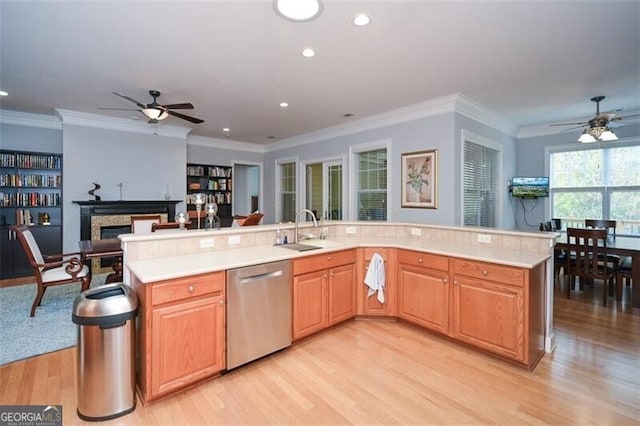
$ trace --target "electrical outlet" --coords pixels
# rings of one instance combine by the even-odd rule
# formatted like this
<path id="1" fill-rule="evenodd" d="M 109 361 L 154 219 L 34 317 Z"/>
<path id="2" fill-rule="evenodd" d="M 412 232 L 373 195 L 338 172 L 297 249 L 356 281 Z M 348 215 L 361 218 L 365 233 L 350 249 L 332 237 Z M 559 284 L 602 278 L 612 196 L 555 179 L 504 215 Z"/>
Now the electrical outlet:
<path id="1" fill-rule="evenodd" d="M 215 239 L 213 238 L 202 238 L 204 239 L 200 239 L 200 248 L 211 248 L 215 246 Z"/>
<path id="2" fill-rule="evenodd" d="M 491 235 L 487 234 L 478 234 L 477 237 L 477 241 L 480 243 L 491 243 Z"/>
<path id="3" fill-rule="evenodd" d="M 416 236 L 421 236 L 421 229 L 419 228 L 411 228 L 411 235 Z"/>
<path id="4" fill-rule="evenodd" d="M 345 229 L 346 234 L 356 234 L 356 228 L 352 226 L 346 227 L 346 231 Z"/>
<path id="5" fill-rule="evenodd" d="M 234 236 L 229 236 L 228 240 L 228 244 L 231 245 L 236 244 L 240 244 L 241 240 L 241 239 L 240 235 L 232 235 Z"/>

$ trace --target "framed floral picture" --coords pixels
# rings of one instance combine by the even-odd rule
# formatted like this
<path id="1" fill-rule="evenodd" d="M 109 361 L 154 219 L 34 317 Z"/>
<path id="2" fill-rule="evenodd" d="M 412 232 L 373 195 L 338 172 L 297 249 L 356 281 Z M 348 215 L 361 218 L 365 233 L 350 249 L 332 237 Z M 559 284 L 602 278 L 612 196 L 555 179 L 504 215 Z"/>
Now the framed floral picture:
<path id="1" fill-rule="evenodd" d="M 422 208 L 437 209 L 437 185 L 438 163 L 438 150 L 429 150 L 417 152 L 405 153 L 401 155 L 401 182 L 402 186 L 401 191 L 401 207 L 416 208 Z"/>

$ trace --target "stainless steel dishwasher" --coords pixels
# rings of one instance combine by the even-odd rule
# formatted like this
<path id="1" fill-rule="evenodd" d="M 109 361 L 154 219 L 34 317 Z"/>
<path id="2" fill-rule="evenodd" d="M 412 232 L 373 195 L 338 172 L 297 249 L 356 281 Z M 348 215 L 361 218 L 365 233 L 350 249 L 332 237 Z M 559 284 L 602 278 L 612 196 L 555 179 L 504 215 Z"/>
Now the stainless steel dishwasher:
<path id="1" fill-rule="evenodd" d="M 291 345 L 292 334 L 291 291 L 291 265 L 289 261 L 281 261 L 235 269 L 227 270 L 227 369 L 229 370 Z"/>

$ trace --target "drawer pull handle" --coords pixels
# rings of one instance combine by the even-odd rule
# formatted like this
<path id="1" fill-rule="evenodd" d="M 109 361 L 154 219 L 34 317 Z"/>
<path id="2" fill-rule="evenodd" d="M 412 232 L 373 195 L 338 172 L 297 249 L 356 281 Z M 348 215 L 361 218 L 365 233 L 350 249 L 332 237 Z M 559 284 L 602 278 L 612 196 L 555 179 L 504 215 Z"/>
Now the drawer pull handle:
<path id="1" fill-rule="evenodd" d="M 192 285 L 191 284 L 188 288 L 188 290 L 191 294 L 192 293 L 195 291 L 195 287 Z"/>
<path id="2" fill-rule="evenodd" d="M 418 261 L 418 263 L 421 263 L 419 264 L 423 263 L 423 259 L 421 258 L 419 258 Z"/>
<path id="3" fill-rule="evenodd" d="M 489 273 L 488 270 L 482 270 L 482 275 L 486 276 Z"/>

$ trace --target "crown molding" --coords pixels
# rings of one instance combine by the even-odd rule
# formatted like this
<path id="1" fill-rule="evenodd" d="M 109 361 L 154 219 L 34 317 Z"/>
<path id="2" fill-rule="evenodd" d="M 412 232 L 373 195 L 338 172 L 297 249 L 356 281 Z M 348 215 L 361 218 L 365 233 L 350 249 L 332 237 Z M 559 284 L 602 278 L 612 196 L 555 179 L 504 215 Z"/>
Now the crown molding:
<path id="1" fill-rule="evenodd" d="M 59 118 L 55 116 L 29 113 L 7 110 L 0 110 L 0 124 L 34 127 L 58 130 L 62 130 L 62 124 Z"/>
<path id="2" fill-rule="evenodd" d="M 518 128 L 503 117 L 491 110 L 487 108 L 470 98 L 460 93 L 457 92 L 455 108 L 456 112 L 487 126 L 502 132 L 513 137 L 516 137 L 518 132 Z"/>
<path id="3" fill-rule="evenodd" d="M 187 145 L 194 145 L 206 147 L 212 147 L 231 150 L 258 153 L 265 153 L 265 146 L 260 144 L 239 141 L 226 139 L 213 138 L 194 135 L 189 135 L 187 139 Z"/>
<path id="4" fill-rule="evenodd" d="M 145 134 L 186 139 L 187 135 L 192 129 L 185 127 L 161 124 L 157 125 L 149 124 L 143 121 L 137 121 L 115 117 L 111 117 L 56 108 L 55 111 L 60 118 L 63 125 L 72 125 L 107 130 L 113 130 Z"/>
<path id="5" fill-rule="evenodd" d="M 362 118 L 348 123 L 330 127 L 313 132 L 298 136 L 281 140 L 267 145 L 266 151 L 273 151 L 307 144 L 347 135 L 376 129 L 386 127 L 427 117 L 440 115 L 455 111 L 455 105 L 456 95 L 448 95 L 394 110 Z"/>
<path id="6" fill-rule="evenodd" d="M 333 138 L 389 126 L 453 112 L 461 114 L 490 127 L 515 137 L 517 128 L 499 115 L 460 93 L 456 93 L 451 95 L 443 96 L 409 106 L 356 120 L 352 122 L 323 129 L 317 131 L 271 143 L 266 146 L 266 152 L 283 149 L 321 141 Z"/>

